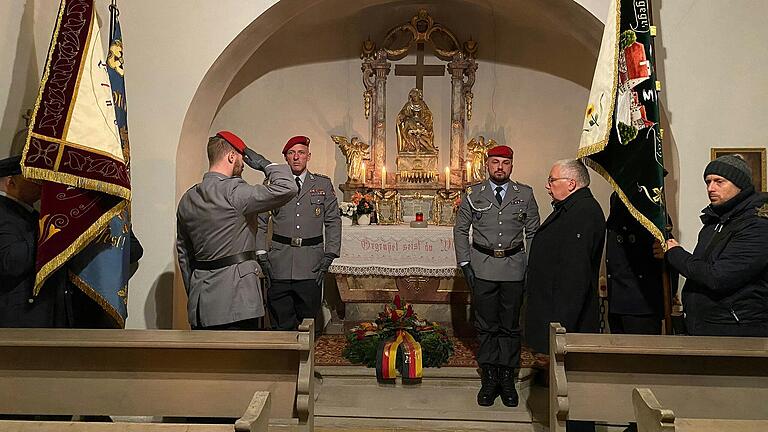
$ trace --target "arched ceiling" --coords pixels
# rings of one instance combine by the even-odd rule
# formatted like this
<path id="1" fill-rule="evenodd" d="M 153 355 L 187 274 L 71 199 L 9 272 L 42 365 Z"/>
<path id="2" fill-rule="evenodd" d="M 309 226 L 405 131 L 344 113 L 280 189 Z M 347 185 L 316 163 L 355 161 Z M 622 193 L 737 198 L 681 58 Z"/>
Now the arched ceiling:
<path id="1" fill-rule="evenodd" d="M 478 61 L 504 64 L 537 70 L 563 78 L 589 88 L 602 34 L 602 23 L 575 1 L 565 0 L 433 0 L 416 2 L 403 0 L 361 0 L 353 2 L 346 0 L 322 0 L 314 3 L 286 22 L 258 48 L 234 77 L 219 106 L 223 106 L 229 99 L 263 75 L 279 69 L 305 64 L 359 58 L 362 41 L 369 37 L 379 44 L 389 28 L 407 21 L 421 8 L 427 9 L 434 19 L 452 30 L 462 42 L 471 37 L 479 43 Z"/>

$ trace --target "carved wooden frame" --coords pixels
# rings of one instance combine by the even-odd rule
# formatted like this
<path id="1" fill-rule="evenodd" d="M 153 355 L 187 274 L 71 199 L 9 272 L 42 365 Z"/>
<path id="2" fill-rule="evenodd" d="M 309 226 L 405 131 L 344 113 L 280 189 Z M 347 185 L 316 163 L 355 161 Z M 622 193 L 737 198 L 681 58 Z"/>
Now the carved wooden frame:
<path id="1" fill-rule="evenodd" d="M 424 194 L 417 192 L 413 194 L 399 195 L 398 206 L 398 219 L 400 223 L 404 222 L 402 211 L 404 206 L 403 202 L 408 200 L 421 201 L 429 204 L 429 215 L 425 217 L 425 221 L 430 224 L 434 224 L 436 223 L 434 219 L 435 213 L 435 205 L 434 195 Z"/>
<path id="2" fill-rule="evenodd" d="M 455 224 L 458 208 L 454 204 L 455 200 L 461 196 L 461 191 L 456 191 L 450 192 L 443 190 L 439 190 L 435 196 L 433 209 L 434 213 L 433 219 L 436 225 L 445 226 L 452 226 Z M 444 218 L 444 213 L 447 209 L 451 209 L 450 217 L 447 219 Z"/>
<path id="3" fill-rule="evenodd" d="M 393 225 L 401 223 L 400 212 L 400 201 L 398 192 L 390 190 L 391 191 L 374 191 L 375 208 L 377 213 L 378 223 L 380 225 Z"/>

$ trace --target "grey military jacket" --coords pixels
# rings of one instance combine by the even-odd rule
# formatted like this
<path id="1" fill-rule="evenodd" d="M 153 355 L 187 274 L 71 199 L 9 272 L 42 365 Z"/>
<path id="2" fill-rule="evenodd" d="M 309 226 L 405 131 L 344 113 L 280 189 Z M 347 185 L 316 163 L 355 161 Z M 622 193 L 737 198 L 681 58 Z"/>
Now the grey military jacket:
<path id="1" fill-rule="evenodd" d="M 212 270 L 191 269 L 191 260 L 214 260 L 239 253 L 256 250 L 255 237 L 257 214 L 281 206 L 296 195 L 297 190 L 289 166 L 273 164 L 264 169 L 270 185 L 250 185 L 239 177 L 228 177 L 219 173 L 209 172 L 204 175 L 202 182 L 189 189 L 180 200 L 177 211 L 177 249 L 179 265 L 188 297 L 188 318 L 191 325 L 213 326 L 263 316 L 264 312 L 256 261 L 250 260 L 226 267 Z"/>
<path id="2" fill-rule="evenodd" d="M 494 189 L 488 180 L 469 187 L 463 196 L 458 211 L 454 231 L 454 244 L 458 264 L 470 262 L 477 278 L 494 281 L 524 281 L 527 258 L 525 250 L 508 257 L 494 257 L 481 252 L 472 247 L 470 240 L 470 227 L 472 227 L 472 240 L 479 245 L 491 249 L 509 249 L 515 247 L 532 238 L 539 226 L 540 218 L 532 187 L 511 180 L 501 204 L 496 201 Z"/>
<path id="3" fill-rule="evenodd" d="M 320 262 L 326 252 L 336 257 L 340 255 L 341 239 L 341 218 L 337 200 L 332 182 L 327 176 L 307 172 L 299 194 L 283 206 L 266 213 L 259 215 L 259 224 L 257 236 L 258 249 L 267 250 L 274 278 L 281 280 L 299 280 L 314 279 Z M 314 246 L 293 246 L 273 241 L 271 237 L 272 233 L 286 237 L 307 239 L 324 235 L 324 242 Z M 271 220 L 272 229 L 269 235 L 268 224 Z"/>

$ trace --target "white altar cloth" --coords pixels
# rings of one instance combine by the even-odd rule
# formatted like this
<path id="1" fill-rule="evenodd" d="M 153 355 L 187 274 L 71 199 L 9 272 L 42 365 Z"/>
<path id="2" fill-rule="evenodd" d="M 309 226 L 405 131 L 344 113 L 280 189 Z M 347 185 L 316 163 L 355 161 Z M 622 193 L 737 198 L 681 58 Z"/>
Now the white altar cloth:
<path id="1" fill-rule="evenodd" d="M 329 269 L 330 273 L 366 276 L 406 277 L 411 276 L 440 277 L 453 277 L 457 269 L 457 265 L 453 241 L 453 228 L 444 226 L 430 226 L 426 228 L 411 228 L 406 225 L 378 226 L 372 225 L 343 227 L 342 233 L 341 256 L 335 260 Z"/>

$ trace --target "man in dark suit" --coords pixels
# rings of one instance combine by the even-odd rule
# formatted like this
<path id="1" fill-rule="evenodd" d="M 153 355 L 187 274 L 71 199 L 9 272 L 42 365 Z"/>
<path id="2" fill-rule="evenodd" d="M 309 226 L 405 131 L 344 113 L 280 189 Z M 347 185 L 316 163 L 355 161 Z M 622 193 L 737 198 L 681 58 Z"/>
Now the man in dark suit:
<path id="1" fill-rule="evenodd" d="M 257 318 L 264 316 L 264 311 L 256 258 L 255 225 L 257 214 L 284 204 L 296 195 L 297 189 L 288 166 L 274 164 L 247 147 L 241 139 L 231 132 L 222 131 L 209 139 L 207 148 L 210 167 L 200 183 L 188 190 L 179 202 L 177 213 L 177 253 L 183 280 L 188 296 L 188 320 L 193 329 L 257 329 Z M 244 163 L 265 173 L 270 185 L 250 185 L 241 178 Z"/>
<path id="2" fill-rule="evenodd" d="M 304 318 L 317 318 L 321 309 L 323 281 L 332 261 L 339 256 L 341 244 L 341 218 L 337 198 L 330 178 L 321 174 L 308 172 L 307 165 L 311 158 L 310 139 L 304 136 L 295 136 L 288 140 L 282 152 L 291 170 L 291 176 L 300 191 L 296 196 L 281 207 L 260 215 L 257 236 L 257 247 L 266 253 L 259 254 L 259 261 L 270 282 L 268 290 L 268 306 L 272 328 L 279 330 L 294 330 Z M 267 246 L 267 234 L 270 221 L 272 226 L 271 244 Z M 321 333 L 322 324 L 315 328 Z"/>
<path id="3" fill-rule="evenodd" d="M 517 406 L 519 399 L 515 387 L 515 369 L 519 367 L 521 345 L 519 320 L 523 297 L 523 284 L 526 268 L 526 248 L 524 242 L 533 238 L 539 225 L 538 207 L 531 187 L 511 180 L 513 152 L 510 147 L 501 145 L 488 150 L 486 164 L 489 180 L 467 188 L 458 210 L 454 232 L 454 243 L 458 263 L 472 292 L 472 303 L 475 315 L 475 326 L 480 344 L 476 359 L 481 368 L 481 388 L 477 396 L 477 403 L 481 406 L 493 405 L 495 398 L 500 395 L 503 404 L 512 407 Z M 472 227 L 472 243 L 468 238 Z"/>
<path id="4" fill-rule="evenodd" d="M 549 354 L 549 322 L 559 322 L 570 332 L 599 332 L 598 282 L 602 253 L 605 240 L 605 219 L 601 208 L 589 189 L 590 178 L 586 167 L 580 160 L 563 160 L 555 163 L 550 172 L 546 188 L 553 200 L 554 211 L 541 225 L 532 243 L 529 257 L 526 290 L 528 294 L 528 304 L 526 324 L 526 341 L 535 353 Z"/>
<path id="5" fill-rule="evenodd" d="M 38 212 L 32 207 L 40 198 L 41 188 L 39 184 L 26 179 L 21 175 L 20 156 L 0 160 L 0 327 L 66 327 L 71 325 L 71 292 L 67 291 L 63 270 L 53 273 L 43 286 L 37 296 L 33 296 L 38 219 Z"/>

